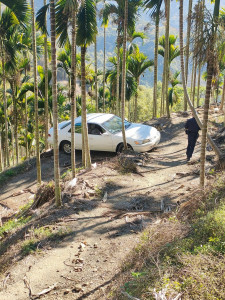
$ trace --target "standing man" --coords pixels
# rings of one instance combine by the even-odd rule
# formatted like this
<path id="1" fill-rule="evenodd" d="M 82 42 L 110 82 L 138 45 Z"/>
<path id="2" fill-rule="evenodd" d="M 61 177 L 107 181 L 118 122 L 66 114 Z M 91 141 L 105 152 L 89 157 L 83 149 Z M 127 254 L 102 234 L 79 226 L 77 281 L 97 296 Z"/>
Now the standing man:
<path id="1" fill-rule="evenodd" d="M 188 144 L 186 152 L 187 158 L 187 162 L 190 161 L 190 157 L 191 158 L 194 151 L 195 145 L 197 140 L 199 136 L 198 132 L 199 132 L 200 128 L 201 129 L 197 123 L 197 122 L 193 116 L 191 119 L 188 119 L 185 125 L 185 131 L 188 136 Z"/>

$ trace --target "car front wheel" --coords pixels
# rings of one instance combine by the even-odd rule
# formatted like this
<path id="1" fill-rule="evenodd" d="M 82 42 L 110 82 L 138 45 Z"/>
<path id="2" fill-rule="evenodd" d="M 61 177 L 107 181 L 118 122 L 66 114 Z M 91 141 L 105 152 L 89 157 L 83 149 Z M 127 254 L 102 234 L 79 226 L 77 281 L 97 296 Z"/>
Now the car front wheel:
<path id="1" fill-rule="evenodd" d="M 71 154 L 71 143 L 69 141 L 65 141 L 63 142 L 62 143 L 61 148 L 65 154 L 69 154 L 67 155 Z"/>
<path id="2" fill-rule="evenodd" d="M 124 151 L 124 144 L 122 143 L 117 146 L 117 151 L 116 149 L 117 154 L 119 154 Z M 133 149 L 131 145 L 127 144 L 127 149 L 133 151 Z"/>

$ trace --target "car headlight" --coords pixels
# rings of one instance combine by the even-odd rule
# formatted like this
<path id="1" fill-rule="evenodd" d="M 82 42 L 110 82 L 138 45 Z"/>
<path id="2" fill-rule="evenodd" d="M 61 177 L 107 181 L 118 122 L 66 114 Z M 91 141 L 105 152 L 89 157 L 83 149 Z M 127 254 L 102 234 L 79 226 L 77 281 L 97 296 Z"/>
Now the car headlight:
<path id="1" fill-rule="evenodd" d="M 142 141 L 142 144 L 145 144 L 150 142 L 150 139 L 146 139 Z"/>
<path id="2" fill-rule="evenodd" d="M 139 141 L 135 141 L 133 142 L 137 145 L 145 144 L 151 141 L 149 140 L 151 139 L 144 139 L 146 140 Z"/>

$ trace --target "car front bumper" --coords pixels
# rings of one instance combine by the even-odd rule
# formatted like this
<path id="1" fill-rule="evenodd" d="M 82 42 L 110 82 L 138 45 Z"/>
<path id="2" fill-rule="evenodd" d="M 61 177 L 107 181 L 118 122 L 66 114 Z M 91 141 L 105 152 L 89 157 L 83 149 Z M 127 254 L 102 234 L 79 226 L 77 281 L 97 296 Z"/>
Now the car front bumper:
<path id="1" fill-rule="evenodd" d="M 158 134 L 156 138 L 147 143 L 139 145 L 136 145 L 136 144 L 132 146 L 134 151 L 139 152 L 145 152 L 149 151 L 155 147 L 160 141 L 160 134 Z"/>

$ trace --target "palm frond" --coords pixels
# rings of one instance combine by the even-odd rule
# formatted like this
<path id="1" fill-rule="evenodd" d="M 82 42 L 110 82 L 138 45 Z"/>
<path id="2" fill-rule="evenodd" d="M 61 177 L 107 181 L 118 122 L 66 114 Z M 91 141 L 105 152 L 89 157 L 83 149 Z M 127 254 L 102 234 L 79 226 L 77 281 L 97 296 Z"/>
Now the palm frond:
<path id="1" fill-rule="evenodd" d="M 47 29 L 45 24 L 46 16 L 47 12 L 49 8 L 49 4 L 46 4 L 48 5 L 44 5 L 40 10 L 38 10 L 36 18 L 36 21 L 38 28 L 43 32 L 41 33 L 48 34 Z"/>
<path id="2" fill-rule="evenodd" d="M 77 36 L 77 45 L 82 46 L 87 46 L 94 42 L 94 39 L 97 33 L 97 28 L 96 15 L 95 4 L 93 0 L 85 0 L 83 4 L 81 6 L 78 13 L 77 20 L 78 25 Z"/>
<path id="3" fill-rule="evenodd" d="M 1 3 L 5 5 L 6 7 L 10 8 L 15 15 L 19 21 L 23 23 L 26 19 L 27 18 L 28 4 L 26 0 L 1 0 Z"/>

